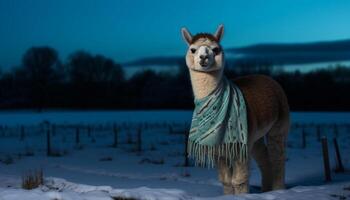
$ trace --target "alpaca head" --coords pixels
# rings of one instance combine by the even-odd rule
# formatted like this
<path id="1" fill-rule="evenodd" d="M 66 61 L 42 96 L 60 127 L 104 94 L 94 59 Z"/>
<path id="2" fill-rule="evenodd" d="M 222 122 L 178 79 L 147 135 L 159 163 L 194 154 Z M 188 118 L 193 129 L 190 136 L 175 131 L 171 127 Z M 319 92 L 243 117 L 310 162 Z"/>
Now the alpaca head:
<path id="1" fill-rule="evenodd" d="M 214 35 L 207 33 L 200 33 L 193 36 L 191 34 L 186 28 L 182 28 L 182 35 L 189 47 L 186 56 L 186 63 L 189 69 L 202 72 L 210 72 L 219 70 L 223 69 L 224 65 L 224 56 L 220 42 L 222 38 L 224 29 L 223 25 L 220 25 Z"/>

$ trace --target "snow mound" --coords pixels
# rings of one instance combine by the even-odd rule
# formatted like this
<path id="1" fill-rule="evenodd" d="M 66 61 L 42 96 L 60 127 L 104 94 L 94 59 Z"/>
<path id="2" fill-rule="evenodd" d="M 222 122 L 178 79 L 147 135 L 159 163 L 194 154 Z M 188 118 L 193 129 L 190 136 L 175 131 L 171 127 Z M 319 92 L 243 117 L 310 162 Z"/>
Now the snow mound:
<path id="1" fill-rule="evenodd" d="M 72 191 L 78 193 L 84 193 L 98 191 L 105 192 L 109 193 L 108 192 L 112 191 L 112 187 L 108 186 L 93 186 L 81 184 L 78 184 L 67 181 L 65 179 L 57 178 L 47 178 L 45 181 L 45 185 L 40 188 L 44 191 L 54 190 L 59 191 Z"/>
<path id="2" fill-rule="evenodd" d="M 317 200 L 340 199 L 347 198 L 350 194 L 350 182 L 341 183 L 319 186 L 299 186 L 286 190 L 279 190 L 265 193 L 255 194 L 230 195 L 207 198 L 195 197 L 189 195 L 184 191 L 176 189 L 158 189 L 142 187 L 131 189 L 114 189 L 109 186 L 92 186 L 74 183 L 58 178 L 49 178 L 45 180 L 45 185 L 33 190 L 27 190 L 11 188 L 0 188 L 0 200 L 16 200 L 20 199 L 33 200 L 112 200 L 119 197 L 139 199 L 140 200 L 223 200 L 300 200 L 319 199 Z"/>
<path id="3" fill-rule="evenodd" d="M 132 189 L 114 189 L 109 186 L 93 186 L 73 183 L 60 178 L 47 178 L 45 181 L 45 185 L 40 188 L 44 192 L 56 191 L 64 194 L 66 192 L 74 193 L 79 194 L 84 194 L 84 195 L 88 194 L 96 196 L 96 194 L 104 194 L 109 197 L 109 199 L 118 197 L 131 198 L 142 200 L 159 200 L 163 199 L 170 200 L 182 200 L 193 199 L 184 192 L 184 191 L 176 189 L 155 189 L 151 188 L 143 187 Z M 59 198 L 55 197 L 57 198 L 52 198 L 58 200 Z M 67 199 L 66 197 L 62 199 Z"/>
<path id="4" fill-rule="evenodd" d="M 116 197 L 133 198 L 143 200 L 159 200 L 163 199 L 170 200 L 185 200 L 192 199 L 191 197 L 187 195 L 184 191 L 175 189 L 153 189 L 145 187 L 139 187 L 141 188 L 131 189 L 118 189 L 112 190 L 110 194 L 111 194 L 112 197 Z"/>

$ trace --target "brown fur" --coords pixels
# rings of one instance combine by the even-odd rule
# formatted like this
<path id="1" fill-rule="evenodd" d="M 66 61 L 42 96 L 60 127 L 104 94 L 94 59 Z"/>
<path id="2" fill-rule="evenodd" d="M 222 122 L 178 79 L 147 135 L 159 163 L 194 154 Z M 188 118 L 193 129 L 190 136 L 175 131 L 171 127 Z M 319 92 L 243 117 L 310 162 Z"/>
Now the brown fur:
<path id="1" fill-rule="evenodd" d="M 197 34 L 192 37 L 191 45 L 192 44 L 196 42 L 196 41 L 202 38 L 206 38 L 214 42 L 218 42 L 217 38 L 211 34 L 207 33 L 199 33 Z"/>
<path id="2" fill-rule="evenodd" d="M 248 144 L 250 152 L 260 168 L 262 176 L 262 191 L 268 191 L 274 189 L 280 189 L 284 188 L 285 164 L 285 143 L 289 128 L 289 108 L 286 96 L 284 92 L 278 83 L 269 77 L 262 75 L 250 75 L 233 80 L 241 90 L 246 101 L 248 122 Z M 220 179 L 223 183 L 225 193 L 240 193 L 249 191 L 248 179 L 249 177 L 249 165 L 237 162 L 235 168 L 237 169 L 230 169 L 221 160 L 218 166 Z M 264 136 L 266 136 L 267 143 L 264 142 Z"/>
<path id="3" fill-rule="evenodd" d="M 249 156 L 256 160 L 262 175 L 262 191 L 268 191 L 274 189 L 280 189 L 284 188 L 285 165 L 285 144 L 289 128 L 289 108 L 287 99 L 283 90 L 277 82 L 267 76 L 261 75 L 252 75 L 237 78 L 233 80 L 241 90 L 245 99 L 247 108 L 248 128 L 248 140 Z M 186 57 L 186 62 L 190 71 L 192 85 L 195 98 L 201 98 L 206 96 L 213 91 L 221 80 L 224 62 L 224 58 L 223 53 L 215 56 L 215 61 L 210 69 L 202 70 L 198 71 L 198 68 L 192 67 L 199 64 L 195 62 L 194 55 L 188 50 Z M 249 161 L 243 163 L 236 160 L 232 168 L 229 168 L 223 157 L 217 163 L 219 178 L 223 185 L 225 194 L 236 194 L 249 192 Z M 195 45 L 219 45 L 217 41 L 199 40 L 208 36 L 199 35 Z M 194 41 L 187 29 L 182 29 L 185 41 Z M 223 26 L 219 26 L 218 30 L 215 35 L 221 39 L 223 32 Z"/>
<path id="4" fill-rule="evenodd" d="M 248 76 L 240 77 L 233 80 L 241 90 L 243 94 L 246 101 L 247 109 L 249 137 L 249 142 L 252 144 L 262 137 L 277 123 L 281 123 L 285 126 L 289 126 L 289 108 L 286 96 L 283 90 L 278 83 L 269 77 L 264 75 L 250 75 Z M 257 132 L 260 134 L 251 134 Z"/>

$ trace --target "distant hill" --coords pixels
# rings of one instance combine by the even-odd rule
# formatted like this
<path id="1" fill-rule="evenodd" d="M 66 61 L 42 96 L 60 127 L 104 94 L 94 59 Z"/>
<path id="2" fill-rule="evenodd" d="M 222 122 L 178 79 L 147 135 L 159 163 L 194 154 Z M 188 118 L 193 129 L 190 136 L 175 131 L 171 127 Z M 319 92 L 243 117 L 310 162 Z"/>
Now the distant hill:
<path id="1" fill-rule="evenodd" d="M 249 61 L 260 62 L 268 62 L 274 64 L 297 64 L 316 63 L 327 62 L 346 61 L 350 61 L 350 40 L 341 40 L 337 41 L 316 42 L 308 43 L 301 43 L 279 44 L 260 44 L 237 48 L 232 48 L 226 49 L 226 52 L 236 57 L 235 62 Z"/>
<path id="2" fill-rule="evenodd" d="M 350 61 L 350 39 L 346 40 L 330 41 L 303 43 L 284 43 L 258 44 L 249 46 L 233 48 L 225 48 L 227 62 L 235 63 L 244 62 L 261 62 L 281 65 L 292 64 L 301 64 L 316 63 L 329 62 Z M 185 61 L 184 55 L 180 56 L 152 57 L 144 58 L 123 64 L 123 66 L 164 66 L 164 67 L 176 65 L 180 63 L 184 63 Z"/>
<path id="3" fill-rule="evenodd" d="M 299 52 L 303 53 L 318 52 L 350 52 L 350 39 L 346 40 L 330 41 L 317 42 L 303 43 L 292 43 L 286 44 L 282 43 L 266 44 L 260 44 L 243 47 L 226 49 L 226 51 L 235 53 L 236 52 L 240 53 L 253 54 L 279 53 L 294 53 Z"/>

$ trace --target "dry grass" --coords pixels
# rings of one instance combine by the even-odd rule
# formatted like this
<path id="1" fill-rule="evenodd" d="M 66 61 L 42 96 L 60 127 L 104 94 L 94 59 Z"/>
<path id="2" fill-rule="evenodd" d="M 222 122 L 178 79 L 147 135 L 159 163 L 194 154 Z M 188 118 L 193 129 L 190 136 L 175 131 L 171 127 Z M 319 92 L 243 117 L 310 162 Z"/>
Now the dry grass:
<path id="1" fill-rule="evenodd" d="M 111 161 L 114 159 L 112 157 L 108 156 L 107 157 L 103 157 L 98 160 L 103 162 L 104 161 Z"/>
<path id="2" fill-rule="evenodd" d="M 184 177 L 191 177 L 191 174 L 187 171 L 183 171 L 185 172 L 181 173 L 181 176 Z"/>
<path id="3" fill-rule="evenodd" d="M 138 200 L 134 198 L 117 197 L 113 197 L 113 200 Z"/>
<path id="4" fill-rule="evenodd" d="M 38 187 L 43 184 L 44 180 L 43 175 L 43 170 L 41 169 L 37 170 L 29 171 L 22 175 L 22 188 L 25 189 L 30 190 Z"/>
<path id="5" fill-rule="evenodd" d="M 158 150 L 154 144 L 152 143 L 149 150 L 151 151 L 155 151 Z"/>
<path id="6" fill-rule="evenodd" d="M 35 155 L 34 150 L 30 148 L 26 148 L 25 151 L 24 156 L 29 156 L 27 157 L 34 156 Z"/>
<path id="7" fill-rule="evenodd" d="M 147 158 L 143 158 L 143 159 L 139 161 L 139 164 L 145 164 L 149 163 L 147 164 L 163 165 L 165 163 L 163 158 L 158 160 L 155 160 Z"/>
<path id="8" fill-rule="evenodd" d="M 0 163 L 2 163 L 6 165 L 9 165 L 14 163 L 14 160 L 12 156 L 11 155 L 7 155 L 2 158 L 0 156 Z"/>

